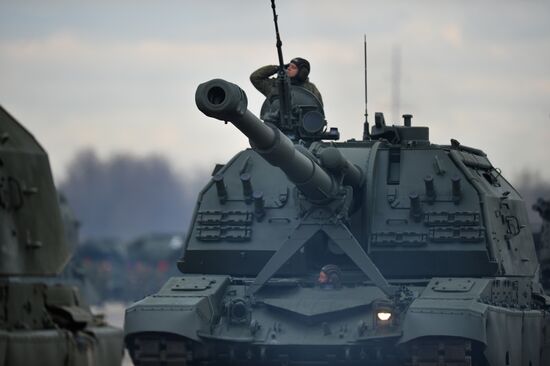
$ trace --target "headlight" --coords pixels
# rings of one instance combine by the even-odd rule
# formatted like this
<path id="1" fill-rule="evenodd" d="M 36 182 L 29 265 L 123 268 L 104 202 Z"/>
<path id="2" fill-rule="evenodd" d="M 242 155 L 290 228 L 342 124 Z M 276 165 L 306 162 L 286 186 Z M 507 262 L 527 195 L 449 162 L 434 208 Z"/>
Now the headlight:
<path id="1" fill-rule="evenodd" d="M 379 301 L 373 304 L 373 312 L 375 316 L 374 321 L 376 326 L 389 326 L 393 324 L 394 320 L 393 318 L 395 314 L 393 313 L 395 312 L 394 307 L 392 303 L 388 301 Z"/>
<path id="2" fill-rule="evenodd" d="M 380 310 L 382 311 L 378 311 L 376 315 L 377 315 L 378 320 L 382 321 L 383 322 L 389 321 L 392 316 L 392 313 L 387 310 Z"/>

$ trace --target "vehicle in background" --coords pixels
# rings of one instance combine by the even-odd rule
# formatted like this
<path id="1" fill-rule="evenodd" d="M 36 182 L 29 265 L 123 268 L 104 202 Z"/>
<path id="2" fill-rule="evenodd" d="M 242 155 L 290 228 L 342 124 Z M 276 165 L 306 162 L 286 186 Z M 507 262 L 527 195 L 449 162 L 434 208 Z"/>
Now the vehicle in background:
<path id="1" fill-rule="evenodd" d="M 105 323 L 102 316 L 93 314 L 77 287 L 58 276 L 67 264 L 76 243 L 74 222 L 67 219 L 65 208 L 61 209 L 58 195 L 54 185 L 47 154 L 34 137 L 4 109 L 0 107 L 0 312 L 0 365 L 81 366 L 115 366 L 121 364 L 123 352 L 122 331 Z"/>

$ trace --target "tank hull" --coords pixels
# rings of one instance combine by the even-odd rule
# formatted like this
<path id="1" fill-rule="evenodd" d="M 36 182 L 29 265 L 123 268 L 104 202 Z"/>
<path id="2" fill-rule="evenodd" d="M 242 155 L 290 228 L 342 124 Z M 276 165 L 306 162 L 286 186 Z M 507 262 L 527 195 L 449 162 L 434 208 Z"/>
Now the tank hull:
<path id="1" fill-rule="evenodd" d="M 501 302 L 529 281 L 500 278 L 435 278 L 423 285 L 408 286 L 410 297 L 402 299 L 397 307 L 387 308 L 388 300 L 380 289 L 368 284 L 340 288 L 304 287 L 290 281 L 271 284 L 257 294 L 252 301 L 245 300 L 247 284 L 226 276 L 188 275 L 171 279 L 157 294 L 146 298 L 127 309 L 125 323 L 125 341 L 135 365 L 161 364 L 162 360 L 170 360 L 177 364 L 316 364 L 437 365 L 506 365 L 545 365 L 548 361 L 548 339 L 541 338 L 542 328 L 548 325 L 548 314 L 545 310 L 522 306 L 517 302 Z M 378 320 L 377 313 L 386 309 L 393 314 L 389 321 Z"/>
<path id="2" fill-rule="evenodd" d="M 102 365 L 113 366 L 121 364 L 122 358 L 121 330 L 111 327 L 91 327 L 83 331 L 74 333 L 68 330 L 5 331 L 0 331 L 0 347 L 2 351 L 0 365 L 33 365 L 48 366 L 69 365 L 88 366 Z M 29 352 L 30 348 L 34 352 Z"/>
<path id="3" fill-rule="evenodd" d="M 20 365 L 53 366 L 61 365 L 76 366 L 116 366 L 122 363 L 123 349 L 122 330 L 106 325 L 101 317 L 94 316 L 87 305 L 83 303 L 76 288 L 62 284 L 49 284 L 22 279 L 16 281 L 13 279 L 0 281 L 0 303 L 2 310 L 2 326 L 0 330 L 0 366 Z"/>

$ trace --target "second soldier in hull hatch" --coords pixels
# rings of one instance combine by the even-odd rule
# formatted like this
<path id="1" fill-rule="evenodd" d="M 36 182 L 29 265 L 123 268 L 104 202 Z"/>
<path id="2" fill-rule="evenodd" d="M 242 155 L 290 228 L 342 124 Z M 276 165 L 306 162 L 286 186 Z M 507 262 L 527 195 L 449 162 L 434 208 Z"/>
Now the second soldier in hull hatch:
<path id="1" fill-rule="evenodd" d="M 299 57 L 296 57 L 290 61 L 290 63 L 285 65 L 288 77 L 290 78 L 291 85 L 294 85 L 302 87 L 314 94 L 322 105 L 323 104 L 322 97 L 318 89 L 313 83 L 309 81 L 309 74 L 311 69 L 310 64 L 307 60 Z M 278 72 L 278 65 L 266 65 L 251 73 L 250 80 L 256 89 L 269 98 L 273 92 L 273 91 L 277 89 L 276 83 L 276 79 L 270 77 Z"/>

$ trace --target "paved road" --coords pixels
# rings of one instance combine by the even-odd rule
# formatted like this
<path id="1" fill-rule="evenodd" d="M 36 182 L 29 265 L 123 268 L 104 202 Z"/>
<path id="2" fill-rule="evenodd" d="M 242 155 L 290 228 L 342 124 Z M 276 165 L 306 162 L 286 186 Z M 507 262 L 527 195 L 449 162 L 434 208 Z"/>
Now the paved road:
<path id="1" fill-rule="evenodd" d="M 95 313 L 101 313 L 105 315 L 105 320 L 111 325 L 119 328 L 123 328 L 124 320 L 124 313 L 126 304 L 122 303 L 106 303 L 101 306 L 93 306 L 91 310 Z M 133 364 L 126 350 L 125 355 L 123 361 L 122 366 L 132 366 Z"/>

